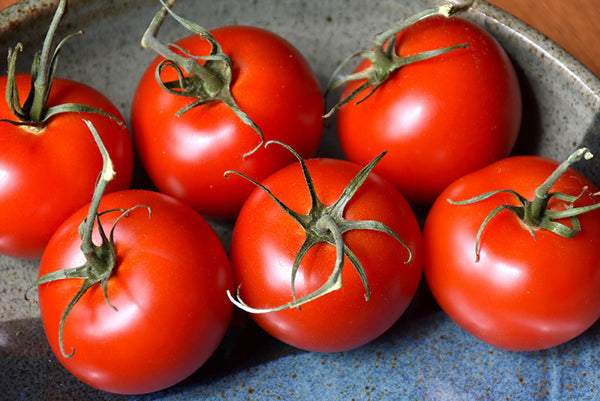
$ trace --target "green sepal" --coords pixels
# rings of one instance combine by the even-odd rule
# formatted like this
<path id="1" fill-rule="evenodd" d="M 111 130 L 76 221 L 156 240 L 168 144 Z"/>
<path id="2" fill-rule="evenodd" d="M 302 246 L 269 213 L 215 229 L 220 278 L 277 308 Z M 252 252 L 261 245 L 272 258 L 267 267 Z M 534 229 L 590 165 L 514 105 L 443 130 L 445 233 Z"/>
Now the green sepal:
<path id="1" fill-rule="evenodd" d="M 366 302 L 370 299 L 371 293 L 366 273 L 360 261 L 343 240 L 343 234 L 352 230 L 372 230 L 386 233 L 400 242 L 408 250 L 408 258 L 404 263 L 409 263 L 412 259 L 412 251 L 406 244 L 393 230 L 383 223 L 376 221 L 365 220 L 361 221 L 349 221 L 342 216 L 347 205 L 386 152 L 382 152 L 360 171 L 348 184 L 338 199 L 329 207 L 324 205 L 317 196 L 313 181 L 305 162 L 300 155 L 287 145 L 277 141 L 269 141 L 264 145 L 277 144 L 289 150 L 298 159 L 311 199 L 311 208 L 307 214 L 302 214 L 294 211 L 277 199 L 271 191 L 260 183 L 236 171 L 226 171 L 225 176 L 233 174 L 243 177 L 261 189 L 287 214 L 292 218 L 304 229 L 306 237 L 294 259 L 291 274 L 291 283 L 292 301 L 279 306 L 264 308 L 254 308 L 245 303 L 241 297 L 240 292 L 242 284 L 238 286 L 235 296 L 228 292 L 229 299 L 238 307 L 248 312 L 257 314 L 278 311 L 291 308 L 299 309 L 303 305 L 343 287 L 342 277 L 345 257 L 350 261 L 360 278 L 364 288 Z M 295 279 L 302 260 L 308 251 L 317 243 L 328 243 L 334 246 L 336 250 L 336 260 L 331 273 L 326 282 L 316 290 L 297 299 L 295 288 Z"/>
<path id="2" fill-rule="evenodd" d="M 425 19 L 435 16 L 443 16 L 449 18 L 464 12 L 471 7 L 473 0 L 468 0 L 462 3 L 449 3 L 422 11 L 399 22 L 389 29 L 377 35 L 374 40 L 372 50 L 358 52 L 345 59 L 334 71 L 328 83 L 325 96 L 331 91 L 349 82 L 363 80 L 362 84 L 337 103 L 323 116 L 328 119 L 341 107 L 355 99 L 358 95 L 367 89 L 371 90 L 354 104 L 359 104 L 368 98 L 398 70 L 404 66 L 435 57 L 460 48 L 466 48 L 468 44 L 460 44 L 443 48 L 426 51 L 405 57 L 398 56 L 396 52 L 396 35 L 403 30 Z M 358 72 L 337 78 L 343 68 L 354 58 L 362 58 L 370 61 L 371 65 L 367 68 Z"/>
<path id="3" fill-rule="evenodd" d="M 69 314 L 75 305 L 88 290 L 96 285 L 100 285 L 107 305 L 116 311 L 117 307 L 110 302 L 108 291 L 108 281 L 117 265 L 117 255 L 114 240 L 114 231 L 119 221 L 134 210 L 141 207 L 147 208 L 151 218 L 151 209 L 145 205 L 137 205 L 127 209 L 112 209 L 99 212 L 99 205 L 106 188 L 116 174 L 108 152 L 95 128 L 91 122 L 84 120 L 91 132 L 102 156 L 103 166 L 89 207 L 87 216 L 78 227 L 78 233 L 81 240 L 80 248 L 86 259 L 86 263 L 78 267 L 58 270 L 46 274 L 34 281 L 25 291 L 25 299 L 28 299 L 28 294 L 34 287 L 59 280 L 70 279 L 80 279 L 84 280 L 75 296 L 70 301 L 61 315 L 59 326 L 59 345 L 61 353 L 66 359 L 74 356 L 74 348 L 68 355 L 64 347 L 63 335 L 65 322 Z M 100 221 L 100 216 L 113 212 L 120 212 L 107 235 Z M 96 222 L 100 239 L 100 244 L 96 246 L 91 237 Z"/>
<path id="4" fill-rule="evenodd" d="M 197 24 L 178 15 L 171 10 L 175 0 L 164 1 L 160 0 L 162 7 L 156 14 L 144 33 L 141 41 L 142 47 L 151 49 L 165 58 L 157 67 L 155 71 L 155 78 L 158 84 L 167 92 L 174 95 L 193 98 L 193 101 L 179 110 L 175 115 L 180 116 L 195 107 L 212 102 L 220 101 L 230 108 L 241 121 L 253 129 L 259 138 L 259 142 L 254 148 L 243 154 L 243 158 L 250 156 L 264 145 L 264 134 L 260 128 L 237 104 L 231 93 L 233 63 L 230 57 L 222 52 L 222 48 L 209 31 Z M 170 43 L 164 43 L 157 39 L 158 31 L 168 13 L 185 28 L 209 42 L 211 49 L 208 56 L 194 56 L 177 45 Z M 162 82 L 161 73 L 167 67 L 173 68 L 178 76 L 176 80 Z"/>
<path id="5" fill-rule="evenodd" d="M 37 131 L 42 131 L 49 119 L 57 114 L 68 113 L 93 113 L 108 117 L 118 123 L 121 127 L 125 127 L 125 123 L 111 114 L 94 107 L 87 105 L 70 103 L 49 107 L 47 105 L 56 71 L 59 54 L 64 44 L 70 39 L 83 33 L 79 31 L 67 36 L 60 41 L 53 51 L 52 47 L 57 29 L 66 12 L 67 0 L 60 0 L 45 38 L 42 49 L 35 54 L 31 68 L 31 81 L 29 93 L 23 105 L 20 101 L 16 81 L 16 68 L 17 56 L 23 47 L 19 42 L 13 49 L 9 49 L 8 62 L 7 85 L 5 95 L 8 106 L 16 119 L 0 119 L 0 122 L 8 123 L 17 126 L 25 126 Z"/>
<path id="6" fill-rule="evenodd" d="M 588 188 L 583 188 L 579 195 L 570 195 L 558 192 L 549 192 L 554 183 L 563 175 L 572 164 L 582 159 L 588 160 L 593 157 L 592 153 L 585 147 L 576 150 L 564 161 L 552 173 L 535 191 L 534 199 L 530 201 L 512 189 L 504 189 L 487 192 L 463 201 L 455 201 L 450 198 L 446 201 L 454 205 L 467 205 L 482 201 L 500 193 L 508 193 L 517 199 L 518 205 L 503 204 L 495 207 L 486 217 L 478 229 L 475 244 L 475 262 L 480 261 L 480 242 L 485 228 L 492 219 L 499 213 L 504 210 L 511 212 L 520 220 L 531 235 L 536 239 L 536 230 L 540 229 L 549 231 L 564 238 L 572 238 L 581 231 L 581 224 L 577 216 L 600 208 L 600 203 L 579 207 L 574 207 L 574 203 L 587 193 Z M 554 198 L 568 203 L 568 207 L 564 210 L 557 211 L 548 209 L 548 202 Z M 556 220 L 570 218 L 571 227 Z"/>

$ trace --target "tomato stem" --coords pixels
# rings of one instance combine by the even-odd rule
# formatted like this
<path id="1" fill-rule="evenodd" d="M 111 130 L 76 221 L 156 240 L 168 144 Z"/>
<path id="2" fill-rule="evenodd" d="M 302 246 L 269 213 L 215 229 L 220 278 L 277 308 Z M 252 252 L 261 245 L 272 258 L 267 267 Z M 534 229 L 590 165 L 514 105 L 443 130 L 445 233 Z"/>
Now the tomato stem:
<path id="1" fill-rule="evenodd" d="M 252 128 L 259 137 L 259 142 L 256 147 L 243 155 L 244 158 L 256 152 L 264 143 L 264 136 L 262 131 L 245 112 L 240 109 L 231 93 L 233 63 L 230 57 L 222 51 L 222 47 L 206 29 L 174 13 L 171 9 L 176 0 L 160 1 L 163 7 L 156 14 L 150 23 L 141 40 L 142 47 L 151 49 L 166 59 L 157 66 L 155 73 L 157 83 L 167 92 L 174 95 L 188 97 L 196 99 L 176 113 L 178 117 L 193 108 L 210 102 L 221 101 L 232 110 L 241 121 Z M 158 32 L 167 15 L 170 15 L 184 27 L 190 31 L 196 33 L 210 44 L 211 50 L 209 56 L 197 56 L 191 54 L 181 47 L 171 43 L 164 43 L 157 39 Z M 179 78 L 169 82 L 164 82 L 161 77 L 161 73 L 166 68 L 173 68 Z"/>
<path id="2" fill-rule="evenodd" d="M 555 183 L 567 170 L 574 163 L 582 159 L 589 160 L 594 156 L 587 148 L 580 148 L 573 152 L 566 160 L 562 162 L 543 184 L 536 188 L 534 199 L 531 206 L 531 216 L 533 224 L 539 224 L 543 217 L 544 212 L 547 208 L 547 204 L 552 195 L 550 191 L 551 188 Z"/>
<path id="3" fill-rule="evenodd" d="M 107 283 L 113 271 L 117 265 L 117 256 L 114 241 L 114 230 L 119 220 L 127 215 L 133 210 L 140 207 L 146 207 L 150 213 L 149 207 L 142 205 L 135 206 L 127 210 L 123 209 L 108 210 L 103 212 L 99 212 L 100 202 L 108 184 L 112 181 L 116 174 L 113 164 L 105 147 L 96 129 L 90 121 L 84 120 L 90 130 L 101 153 L 103 161 L 103 165 L 88 211 L 88 215 L 79 227 L 79 235 L 81 239 L 80 248 L 86 259 L 86 263 L 78 267 L 58 270 L 49 273 L 32 282 L 25 292 L 25 298 L 28 299 L 27 294 L 33 287 L 59 280 L 68 279 L 83 279 L 83 283 L 76 294 L 64 309 L 59 325 L 59 344 L 62 355 L 66 358 L 72 357 L 75 349 L 71 348 L 71 353 L 67 354 L 64 347 L 63 334 L 65 321 L 74 306 L 89 289 L 96 285 L 100 285 L 103 291 L 105 300 L 109 306 L 115 310 L 118 309 L 109 301 Z M 116 219 L 108 235 L 105 232 L 100 222 L 100 216 L 111 212 L 121 212 L 120 216 Z M 100 245 L 95 245 L 92 238 L 95 221 L 97 223 L 101 241 Z"/>
<path id="4" fill-rule="evenodd" d="M 67 4 L 67 0 L 63 0 L 59 2 L 43 44 L 42 51 L 35 56 L 34 61 L 34 67 L 35 73 L 32 73 L 32 89 L 27 100 L 26 99 L 25 105 L 31 104 L 30 117 L 32 121 L 41 121 L 45 106 L 45 101 L 48 95 L 50 87 L 49 83 L 51 76 L 51 68 L 54 68 L 51 52 L 52 46 L 56 35 L 56 31 L 66 12 Z M 56 54 L 59 51 L 61 46 L 57 47 Z M 73 35 L 81 34 L 81 31 Z M 36 64 L 38 68 L 35 68 Z"/>
<path id="5" fill-rule="evenodd" d="M 41 132 L 49 118 L 60 113 L 78 112 L 99 114 L 112 119 L 125 128 L 125 123 L 109 113 L 97 108 L 83 104 L 69 103 L 48 107 L 47 103 L 56 71 L 58 56 L 63 45 L 71 38 L 84 33 L 79 31 L 67 36 L 60 41 L 54 50 L 52 48 L 58 27 L 66 13 L 67 7 L 67 0 L 61 0 L 58 5 L 45 38 L 42 48 L 35 56 L 31 68 L 31 84 L 28 96 L 23 105 L 21 106 L 16 81 L 16 63 L 18 53 L 22 51 L 23 46 L 19 42 L 13 49 L 9 49 L 7 83 L 5 97 L 10 110 L 18 120 L 0 119 L 0 121 L 28 128 L 31 132 Z"/>
<path id="6" fill-rule="evenodd" d="M 398 56 L 396 52 L 396 35 L 403 30 L 425 19 L 435 16 L 442 16 L 449 18 L 464 12 L 471 7 L 473 0 L 468 0 L 461 3 L 449 3 L 417 13 L 399 22 L 389 29 L 375 36 L 372 50 L 359 52 L 347 58 L 335 69 L 329 81 L 326 91 L 325 96 L 331 91 L 351 81 L 363 80 L 364 82 L 347 96 L 334 105 L 323 117 L 328 119 L 341 107 L 354 99 L 365 90 L 370 89 L 368 93 L 354 104 L 359 104 L 371 96 L 383 83 L 389 79 L 394 72 L 406 65 L 438 56 L 459 48 L 466 48 L 468 44 L 461 44 L 419 53 L 405 57 Z M 341 70 L 355 57 L 362 57 L 372 63 L 367 69 L 336 79 Z"/>
<path id="7" fill-rule="evenodd" d="M 358 173 L 345 188 L 339 198 L 330 206 L 325 206 L 318 198 L 312 178 L 302 157 L 289 146 L 277 141 L 269 141 L 264 145 L 277 144 L 289 150 L 298 159 L 311 199 L 311 208 L 307 214 L 302 214 L 292 210 L 284 204 L 265 186 L 236 171 L 227 171 L 224 175 L 234 174 L 245 178 L 264 191 L 281 209 L 298 223 L 305 230 L 306 237 L 293 262 L 291 274 L 291 285 L 292 301 L 279 306 L 264 308 L 254 308 L 245 303 L 241 297 L 242 283 L 238 286 L 235 297 L 228 291 L 229 298 L 238 307 L 248 312 L 257 314 L 283 310 L 291 308 L 298 308 L 307 303 L 343 287 L 342 278 L 345 257 L 347 257 L 359 275 L 365 290 L 365 298 L 367 302 L 370 298 L 370 289 L 365 271 L 357 257 L 346 245 L 343 238 L 344 233 L 354 230 L 372 230 L 382 232 L 391 236 L 401 243 L 408 251 L 408 260 L 404 263 L 409 263 L 412 258 L 412 252 L 402 239 L 390 228 L 381 222 L 372 220 L 353 221 L 347 220 L 343 217 L 346 206 L 362 185 L 376 165 L 387 152 L 382 152 Z M 334 246 L 336 250 L 336 259 L 334 267 L 327 281 L 318 289 L 299 298 L 296 297 L 295 282 L 296 276 L 302 260 L 309 250 L 318 243 L 328 243 Z"/>
<path id="8" fill-rule="evenodd" d="M 194 57 L 186 54 L 180 54 L 172 50 L 173 45 L 164 43 L 156 39 L 159 30 L 168 14 L 173 15 L 176 19 L 180 18 L 170 10 L 176 0 L 170 0 L 166 3 L 161 1 L 163 6 L 157 13 L 151 22 L 142 38 L 141 44 L 145 48 L 151 48 L 159 54 L 169 60 L 177 63 L 186 73 L 195 75 L 203 82 L 203 88 L 209 96 L 214 97 L 220 92 L 223 83 L 219 78 L 218 74 L 214 74 L 207 68 L 197 62 Z M 219 45 L 216 41 L 212 40 L 212 36 L 206 32 L 203 28 L 199 27 L 194 31 L 204 38 L 209 41 L 213 49 L 218 49 Z M 179 51 L 181 48 L 176 47 Z"/>
<path id="9" fill-rule="evenodd" d="M 475 253 L 475 261 L 478 262 L 480 258 L 480 240 L 486 226 L 497 214 L 504 210 L 514 213 L 522 222 L 524 226 L 536 240 L 535 229 L 544 229 L 566 238 L 572 238 L 581 231 L 581 224 L 577 216 L 600 208 L 600 203 L 578 207 L 574 207 L 574 203 L 578 200 L 587 192 L 588 188 L 584 187 L 578 195 L 569 195 L 557 192 L 550 192 L 551 188 L 562 175 L 570 168 L 572 164 L 582 159 L 589 160 L 594 156 L 586 147 L 576 150 L 568 156 L 535 191 L 534 199 L 530 201 L 513 190 L 505 189 L 491 191 L 463 201 L 455 201 L 450 199 L 446 200 L 453 205 L 466 205 L 482 201 L 500 193 L 507 193 L 515 197 L 519 205 L 513 205 L 503 204 L 496 207 L 488 214 L 480 226 L 476 236 Z M 548 209 L 549 202 L 553 197 L 567 203 L 567 209 L 557 211 Z M 570 218 L 571 227 L 556 220 Z"/>

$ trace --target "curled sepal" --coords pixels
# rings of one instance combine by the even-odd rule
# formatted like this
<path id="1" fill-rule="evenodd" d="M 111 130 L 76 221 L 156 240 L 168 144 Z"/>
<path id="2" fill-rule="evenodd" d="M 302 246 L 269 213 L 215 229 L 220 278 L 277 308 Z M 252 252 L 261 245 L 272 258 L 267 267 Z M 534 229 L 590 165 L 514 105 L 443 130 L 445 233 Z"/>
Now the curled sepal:
<path id="1" fill-rule="evenodd" d="M 277 141 L 268 141 L 265 146 L 272 144 L 277 144 L 286 148 L 298 159 L 308 189 L 312 207 L 306 215 L 294 211 L 281 202 L 267 187 L 236 171 L 227 171 L 224 175 L 235 174 L 248 180 L 263 190 L 281 209 L 298 223 L 305 230 L 305 239 L 294 259 L 291 271 L 291 290 L 292 300 L 286 304 L 265 308 L 255 308 L 245 303 L 241 297 L 240 292 L 243 283 L 239 285 L 235 297 L 228 291 L 228 296 L 233 303 L 240 308 L 251 313 L 264 313 L 278 311 L 291 308 L 299 308 L 305 304 L 342 288 L 342 273 L 345 266 L 344 262 L 347 257 L 359 276 L 365 290 L 365 298 L 368 302 L 371 293 L 366 273 L 361 263 L 349 247 L 344 243 L 343 234 L 353 230 L 371 230 L 386 233 L 400 242 L 408 251 L 408 260 L 404 263 L 409 263 L 412 258 L 412 252 L 402 239 L 390 228 L 381 222 L 368 220 L 356 221 L 346 220 L 343 215 L 347 204 L 354 196 L 379 161 L 386 153 L 381 153 L 359 172 L 348 184 L 336 202 L 329 206 L 325 206 L 318 198 L 312 178 L 302 157 L 289 146 Z M 296 295 L 295 280 L 303 258 L 312 247 L 320 243 L 328 243 L 335 247 L 336 253 L 336 259 L 332 271 L 327 280 L 318 289 L 299 298 Z"/>
<path id="2" fill-rule="evenodd" d="M 187 20 L 173 12 L 171 8 L 176 0 L 160 1 L 162 8 L 156 14 L 143 35 L 141 42 L 142 46 L 153 50 L 166 59 L 159 63 L 155 72 L 156 82 L 167 92 L 174 95 L 192 98 L 195 99 L 176 113 L 178 117 L 193 108 L 211 102 L 220 101 L 230 108 L 241 121 L 252 128 L 259 137 L 259 142 L 256 147 L 243 155 L 244 158 L 256 152 L 264 143 L 264 135 L 261 129 L 245 112 L 240 109 L 231 92 L 233 63 L 230 57 L 224 53 L 220 45 L 206 29 L 191 21 Z M 160 42 L 157 37 L 159 29 L 167 15 L 170 15 L 186 29 L 198 35 L 209 43 L 211 49 L 208 56 L 197 56 L 190 53 L 176 44 Z M 177 75 L 177 79 L 165 82 L 161 76 L 164 68 L 172 68 Z"/>
<path id="3" fill-rule="evenodd" d="M 461 3 L 449 3 L 433 8 L 424 10 L 401 21 L 389 29 L 377 35 L 374 40 L 372 50 L 358 52 L 345 59 L 334 71 L 327 86 L 326 94 L 335 89 L 351 81 L 365 80 L 364 82 L 336 104 L 325 114 L 325 118 L 331 117 L 339 108 L 353 100 L 366 89 L 370 90 L 354 104 L 358 104 L 364 101 L 369 97 L 396 71 L 406 65 L 438 56 L 453 50 L 468 47 L 465 43 L 438 49 L 431 50 L 404 57 L 398 56 L 396 52 L 396 34 L 422 20 L 435 16 L 443 16 L 449 18 L 468 10 L 474 1 L 468 0 Z M 358 57 L 370 61 L 370 66 L 358 72 L 337 78 L 343 68 L 353 59 Z"/>
<path id="4" fill-rule="evenodd" d="M 31 68 L 31 83 L 28 96 L 23 105 L 21 103 L 16 82 L 16 68 L 17 56 L 23 47 L 19 42 L 13 49 L 9 49 L 7 81 L 5 96 L 9 108 L 16 119 L 0 119 L 0 121 L 14 125 L 28 127 L 33 131 L 41 131 L 50 118 L 60 113 L 94 113 L 104 116 L 113 120 L 123 127 L 125 123 L 109 113 L 89 105 L 69 103 L 48 107 L 47 104 L 55 74 L 59 54 L 64 44 L 70 39 L 83 33 L 79 31 L 69 35 L 61 40 L 53 50 L 52 48 L 58 27 L 66 12 L 67 6 L 67 0 L 61 0 L 54 15 L 41 50 L 35 55 Z"/>
<path id="5" fill-rule="evenodd" d="M 600 203 L 575 208 L 573 204 L 589 190 L 586 186 L 578 195 L 570 195 L 558 192 L 548 192 L 555 183 L 567 170 L 572 164 L 582 159 L 590 160 L 594 155 L 586 148 L 580 148 L 575 151 L 553 171 L 551 175 L 536 189 L 534 199 L 530 201 L 513 190 L 503 189 L 488 192 L 463 201 L 455 201 L 450 198 L 446 201 L 454 205 L 467 205 L 482 201 L 500 193 L 507 193 L 515 197 L 519 205 L 502 204 L 495 207 L 486 217 L 478 229 L 475 244 L 475 262 L 480 261 L 480 247 L 481 237 L 488 223 L 499 213 L 506 210 L 515 214 L 532 236 L 536 239 L 536 229 L 543 229 L 565 238 L 572 238 L 581 231 L 581 225 L 578 216 L 584 213 L 600 208 Z M 558 211 L 548 209 L 548 204 L 552 197 L 567 203 L 567 207 L 563 210 Z M 562 223 L 557 220 L 570 218 L 571 226 Z"/>
<path id="6" fill-rule="evenodd" d="M 117 265 L 117 257 L 114 240 L 114 230 L 119 221 L 137 208 L 146 207 L 151 215 L 150 207 L 143 205 L 137 205 L 129 209 L 113 209 L 99 212 L 98 208 L 103 194 L 108 184 L 115 176 L 115 172 L 107 150 L 103 144 L 99 135 L 91 122 L 85 121 L 95 139 L 103 158 L 103 167 L 96 186 L 86 219 L 80 224 L 78 232 L 81 240 L 80 248 L 86 259 L 83 265 L 72 268 L 57 270 L 46 274 L 31 283 L 25 292 L 25 298 L 28 299 L 27 295 L 31 289 L 37 286 L 59 280 L 70 279 L 83 279 L 83 283 L 76 294 L 69 302 L 62 314 L 59 325 L 59 345 L 62 355 L 66 358 L 72 357 L 75 353 L 73 348 L 68 355 L 64 347 L 63 339 L 64 325 L 69 314 L 75 305 L 88 290 L 96 285 L 100 285 L 103 291 L 105 300 L 108 306 L 116 310 L 118 309 L 110 302 L 108 294 L 108 281 Z M 100 216 L 114 212 L 121 213 L 114 222 L 108 235 L 106 233 L 100 221 Z M 92 234 L 96 222 L 101 243 L 97 246 L 92 239 Z"/>

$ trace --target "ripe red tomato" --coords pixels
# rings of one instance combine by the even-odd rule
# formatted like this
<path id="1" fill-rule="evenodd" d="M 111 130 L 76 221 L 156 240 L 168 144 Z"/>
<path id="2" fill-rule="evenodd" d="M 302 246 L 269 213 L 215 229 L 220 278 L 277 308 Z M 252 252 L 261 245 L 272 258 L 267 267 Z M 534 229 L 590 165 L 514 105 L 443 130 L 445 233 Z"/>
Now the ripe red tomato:
<path id="1" fill-rule="evenodd" d="M 404 312 L 413 298 L 422 273 L 422 242 L 420 229 L 410 206 L 394 186 L 376 175 L 370 175 L 345 207 L 344 218 L 348 220 L 373 220 L 383 222 L 400 237 L 412 252 L 410 262 L 408 249 L 399 241 L 386 233 L 362 229 L 348 231 L 343 236 L 346 246 L 354 253 L 364 269 L 370 289 L 370 300 L 365 300 L 365 289 L 357 271 L 346 255 L 342 275 L 342 288 L 324 295 L 297 308 L 250 315 L 264 330 L 281 341 L 304 350 L 334 352 L 352 349 L 368 343 L 386 331 Z M 305 230 L 287 214 L 261 189 L 255 189 L 244 205 L 235 224 L 231 245 L 230 256 L 235 279 L 240 286 L 240 298 L 249 306 L 255 308 L 270 308 L 286 304 L 292 300 L 291 277 L 294 259 L 305 239 Z M 360 170 L 358 165 L 345 161 L 330 159 L 310 159 L 305 162 L 314 182 L 317 196 L 324 205 L 332 205 L 340 196 L 345 187 Z M 336 250 L 333 245 L 318 242 L 303 258 L 297 271 L 295 286 L 297 299 L 316 290 L 328 280 L 335 266 Z M 311 199 L 300 166 L 296 162 L 273 174 L 262 183 L 280 200 L 292 210 L 304 214 L 311 209 Z"/>
<path id="2" fill-rule="evenodd" d="M 117 310 L 108 305 L 100 286 L 91 287 L 76 304 L 66 318 L 64 329 L 64 348 L 67 353 L 74 351 L 73 357 L 63 357 L 59 345 L 59 323 L 63 312 L 82 284 L 83 279 L 65 279 L 42 284 L 38 288 L 39 304 L 44 328 L 51 347 L 59 361 L 74 375 L 84 382 L 101 390 L 124 394 L 147 393 L 166 388 L 184 379 L 200 367 L 218 346 L 227 328 L 232 310 L 226 291 L 232 288 L 232 275 L 227 255 L 217 236 L 206 221 L 188 206 L 166 195 L 150 191 L 128 190 L 105 195 L 100 205 L 100 211 L 146 204 L 152 210 L 151 218 L 146 208 L 136 208 L 118 222 L 114 234 L 118 264 L 107 283 L 109 301 Z M 86 263 L 80 248 L 78 226 L 86 218 L 87 208 L 83 208 L 67 219 L 50 241 L 41 261 L 40 276 L 56 270 L 76 267 Z M 107 232 L 119 215 L 119 211 L 103 214 L 100 219 Z M 99 244 L 97 225 L 94 230 L 94 241 Z"/>
<path id="3" fill-rule="evenodd" d="M 521 119 L 521 94 L 516 74 L 510 60 L 498 42 L 489 34 L 473 23 L 459 17 L 434 17 L 424 20 L 399 33 L 397 37 L 396 50 L 399 56 L 404 57 L 426 51 L 467 43 L 469 47 L 456 49 L 435 57 L 401 67 L 363 103 L 355 104 L 354 100 L 341 107 L 338 112 L 338 132 L 343 151 L 349 160 L 363 164 L 385 149 L 389 152 L 374 171 L 395 184 L 410 202 L 431 204 L 443 189 L 456 179 L 508 155 L 514 146 L 519 131 Z M 342 98 L 346 96 L 363 82 L 354 80 L 344 87 Z M 371 64 L 364 60 L 355 71 L 362 70 Z M 356 96 L 358 101 L 368 93 L 368 89 Z"/>
<path id="4" fill-rule="evenodd" d="M 177 118 L 175 114 L 194 99 L 169 94 L 158 85 L 155 78 L 155 68 L 164 58 L 158 57 L 148 68 L 139 82 L 133 101 L 131 113 L 132 130 L 136 146 L 148 175 L 159 190 L 182 200 L 203 214 L 221 218 L 232 218 L 236 216 L 244 201 L 253 189 L 253 185 L 239 177 L 223 178 L 224 172 L 229 169 L 239 171 L 260 180 L 294 160 L 284 149 L 259 150 L 244 159 L 243 155 L 249 152 L 259 144 L 259 136 L 222 102 L 214 102 L 192 108 Z M 319 145 L 323 126 L 323 100 L 319 85 L 311 68 L 299 51 L 281 37 L 262 29 L 244 26 L 230 26 L 212 30 L 212 34 L 233 61 L 232 96 L 241 110 L 260 127 L 266 140 L 277 139 L 290 145 L 306 158 L 312 156 Z M 207 55 L 210 49 L 208 43 L 197 34 L 178 41 L 178 45 L 195 55 Z M 173 69 L 165 69 L 162 74 L 163 81 L 177 79 Z"/>
<path id="5" fill-rule="evenodd" d="M 453 205 L 446 200 L 462 201 L 487 192 L 506 188 L 514 190 L 529 200 L 534 198 L 535 189 L 550 175 L 559 163 L 537 156 L 520 156 L 502 160 L 458 180 L 449 186 L 434 203 L 424 227 L 425 258 L 425 277 L 434 296 L 443 310 L 460 326 L 489 345 L 511 350 L 537 350 L 552 347 L 568 341 L 582 333 L 596 321 L 600 313 L 600 211 L 591 211 L 579 216 L 581 231 L 572 238 L 566 238 L 544 229 L 534 229 L 535 238 L 515 214 L 507 210 L 501 211 L 487 223 L 480 236 L 480 260 L 475 262 L 475 249 L 477 234 L 486 216 L 500 204 L 518 205 L 514 196 L 504 192 L 495 194 L 487 199 L 467 205 Z M 586 185 L 591 193 L 597 191 L 592 183 L 573 169 L 569 169 L 552 187 L 552 191 L 578 196 Z M 569 207 L 567 202 L 552 197 L 548 205 L 549 210 L 560 211 Z M 585 194 L 574 203 L 575 207 L 598 203 L 595 198 Z M 558 221 L 569 226 L 574 226 L 567 217 Z"/>
<path id="6" fill-rule="evenodd" d="M 52 116 L 41 133 L 1 122 L 0 139 L 2 150 L 0 157 L 0 253 L 11 256 L 25 258 L 40 258 L 49 238 L 63 221 L 91 199 L 97 177 L 102 165 L 102 158 L 93 137 L 81 116 L 93 122 L 100 134 L 115 165 L 117 176 L 109 185 L 108 192 L 128 188 L 131 184 L 133 165 L 132 145 L 128 129 L 107 116 L 91 113 L 64 113 Z M 114 105 L 98 91 L 84 84 L 55 77 L 47 103 L 48 107 L 72 102 L 92 106 L 107 112 L 122 121 L 122 116 Z M 17 74 L 16 80 L 20 98 L 26 99 L 31 79 L 29 74 Z M 0 119 L 16 119 L 4 100 L 0 105 Z M 5 93 L 7 80 L 4 75 L 0 80 L 0 92 Z"/>

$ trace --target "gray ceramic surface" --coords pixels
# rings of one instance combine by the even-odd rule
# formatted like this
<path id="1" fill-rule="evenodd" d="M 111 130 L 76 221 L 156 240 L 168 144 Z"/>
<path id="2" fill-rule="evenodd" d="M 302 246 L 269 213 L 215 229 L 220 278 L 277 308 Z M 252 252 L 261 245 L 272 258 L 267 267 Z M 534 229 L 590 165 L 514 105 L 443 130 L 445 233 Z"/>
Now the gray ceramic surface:
<path id="1" fill-rule="evenodd" d="M 189 379 L 171 389 L 141 397 L 125 397 L 100 392 L 77 381 L 57 362 L 45 340 L 37 306 L 23 300 L 23 291 L 37 275 L 38 262 L 0 256 L 0 400 L 195 400 L 199 399 L 256 400 L 280 399 L 285 400 L 479 400 L 569 400 L 600 399 L 600 371 L 598 358 L 599 324 L 568 344 L 544 351 L 520 353 L 502 351 L 483 344 L 460 329 L 437 308 L 423 287 L 407 314 L 381 338 L 355 351 L 333 354 L 308 353 L 293 349 L 267 336 L 243 316 L 232 327 L 214 357 Z M 598 79 L 565 51 L 528 26 L 481 0 L 465 16 L 486 28 L 505 47 L 517 70 L 524 97 L 524 120 L 516 153 L 535 153 L 561 160 L 578 146 L 589 146 L 598 158 L 576 166 L 599 185 L 600 142 L 599 136 L 600 86 Z M 242 24 L 261 26 L 279 34 L 297 46 L 309 60 L 323 87 L 337 63 L 359 48 L 369 47 L 372 34 L 416 11 L 438 3 L 431 0 L 219 0 L 179 0 L 176 11 L 210 29 L 221 25 Z M 127 117 L 136 82 L 155 54 L 140 47 L 139 38 L 158 7 L 158 0 L 72 0 L 66 17 L 60 29 L 61 36 L 83 28 L 86 34 L 69 42 L 61 54 L 58 76 L 82 81 L 104 92 Z M 21 41 L 25 47 L 17 69 L 27 73 L 32 55 L 40 46 L 57 1 L 24 0 L 0 13 L 0 49 L 7 49 Z M 335 137 L 335 120 L 328 121 L 320 155 L 341 156 Z M 170 20 L 160 32 L 161 38 L 171 40 L 189 34 Z M 212 222 L 224 242 L 228 244 L 231 224 Z"/>

